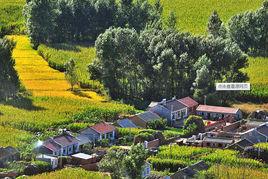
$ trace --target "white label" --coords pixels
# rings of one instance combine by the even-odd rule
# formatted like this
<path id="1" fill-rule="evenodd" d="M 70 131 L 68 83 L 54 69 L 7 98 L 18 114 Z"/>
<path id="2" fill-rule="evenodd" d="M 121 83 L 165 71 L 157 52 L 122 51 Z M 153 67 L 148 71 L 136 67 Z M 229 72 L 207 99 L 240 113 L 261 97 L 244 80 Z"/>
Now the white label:
<path id="1" fill-rule="evenodd" d="M 245 91 L 249 91 L 250 89 L 250 83 L 216 83 L 216 91 L 243 91 L 241 90 Z"/>

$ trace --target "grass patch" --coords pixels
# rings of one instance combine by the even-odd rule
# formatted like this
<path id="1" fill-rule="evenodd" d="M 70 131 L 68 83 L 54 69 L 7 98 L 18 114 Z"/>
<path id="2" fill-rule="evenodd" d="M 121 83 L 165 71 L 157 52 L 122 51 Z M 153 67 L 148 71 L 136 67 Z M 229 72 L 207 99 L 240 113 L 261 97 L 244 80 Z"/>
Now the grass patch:
<path id="1" fill-rule="evenodd" d="M 111 179 L 110 175 L 108 174 L 103 173 L 99 172 L 94 172 L 90 171 L 90 172 L 80 168 L 64 168 L 66 169 L 59 170 L 54 172 L 46 173 L 34 176 L 28 177 L 21 177 L 23 178 L 40 179 L 52 179 L 50 178 L 59 179 L 70 179 L 68 178 L 77 179 L 83 178 L 106 179 Z"/>
<path id="2" fill-rule="evenodd" d="M 19 147 L 29 140 L 32 136 L 30 133 L 20 130 L 8 127 L 0 126 L 0 146 L 3 147 L 11 146 L 14 147 Z"/>

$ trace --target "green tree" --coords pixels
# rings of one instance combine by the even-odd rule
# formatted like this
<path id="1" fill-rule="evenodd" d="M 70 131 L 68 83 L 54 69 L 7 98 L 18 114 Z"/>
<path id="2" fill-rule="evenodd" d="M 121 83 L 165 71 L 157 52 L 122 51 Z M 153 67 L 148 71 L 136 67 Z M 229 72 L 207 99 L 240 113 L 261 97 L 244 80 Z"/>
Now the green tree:
<path id="1" fill-rule="evenodd" d="M 124 166 L 127 174 L 130 178 L 135 179 L 140 179 L 141 177 L 142 171 L 145 164 L 146 160 L 148 156 L 148 152 L 141 143 L 136 145 L 132 145 L 130 151 L 129 151 L 127 156 L 124 159 Z"/>
<path id="2" fill-rule="evenodd" d="M 171 29 L 176 29 L 177 22 L 176 17 L 176 15 L 174 11 L 171 11 L 168 17 L 167 22 L 167 27 Z"/>
<path id="3" fill-rule="evenodd" d="M 123 159 L 125 155 L 121 150 L 116 150 L 112 149 L 108 151 L 108 152 L 104 157 L 99 163 L 98 166 L 100 171 L 106 172 L 110 172 L 113 179 L 120 179 L 123 175 Z"/>
<path id="4" fill-rule="evenodd" d="M 210 17 L 209 19 L 208 26 L 208 33 L 210 34 L 214 37 L 219 37 L 220 35 L 220 30 L 223 24 L 223 23 L 220 18 L 217 12 L 218 11 L 213 11 L 213 12 Z"/>
<path id="5" fill-rule="evenodd" d="M 15 63 L 14 59 L 12 57 L 12 52 L 15 45 L 15 43 L 5 38 L 4 39 L 0 39 L 0 84 L 0 100 L 5 100 L 10 97 L 14 97 L 18 94 L 20 86 L 19 78 L 17 73 L 15 69 L 14 70 Z"/>
<path id="6" fill-rule="evenodd" d="M 195 126 L 196 124 L 195 132 L 197 133 L 204 132 L 205 130 L 205 125 L 203 121 L 202 117 L 193 115 L 190 115 L 184 122 L 184 126 L 186 129 L 190 127 L 191 128 L 194 126 L 190 126 L 194 124 Z"/>
<path id="7" fill-rule="evenodd" d="M 55 21 L 56 17 L 56 12 L 54 6 L 54 1 L 52 0 L 32 0 L 25 4 L 24 12 L 26 20 L 26 24 L 29 36 L 34 48 L 38 48 L 36 47 L 41 43 L 48 43 L 53 42 L 56 32 L 55 34 L 56 25 Z"/>
<path id="8" fill-rule="evenodd" d="M 70 83 L 72 91 L 74 90 L 74 87 L 77 83 L 78 85 L 78 78 L 76 72 L 76 67 L 74 59 L 70 59 L 70 61 L 65 64 L 65 76 L 66 80 Z"/>

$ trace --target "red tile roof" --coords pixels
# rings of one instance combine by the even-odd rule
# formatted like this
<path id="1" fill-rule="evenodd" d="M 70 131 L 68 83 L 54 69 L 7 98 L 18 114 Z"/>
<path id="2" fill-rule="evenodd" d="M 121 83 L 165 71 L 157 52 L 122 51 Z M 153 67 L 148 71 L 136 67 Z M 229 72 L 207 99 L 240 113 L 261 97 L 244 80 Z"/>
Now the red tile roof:
<path id="1" fill-rule="evenodd" d="M 112 125 L 108 124 L 104 122 L 100 123 L 99 123 L 95 125 L 90 127 L 90 128 L 99 133 L 103 134 L 111 132 L 115 130 L 116 128 Z"/>
<path id="2" fill-rule="evenodd" d="M 61 148 L 59 144 L 57 144 L 52 140 L 54 139 L 52 139 L 45 141 L 43 144 L 43 146 L 51 150 L 52 151 L 57 151 L 61 149 L 59 148 Z"/>
<path id="3" fill-rule="evenodd" d="M 235 114 L 236 114 L 239 109 L 235 108 L 225 107 L 215 106 L 203 105 L 199 105 L 196 110 L 199 111 L 209 112 L 220 113 Z"/>
<path id="4" fill-rule="evenodd" d="M 198 102 L 197 102 L 193 99 L 189 97 L 186 97 L 178 100 L 186 106 L 189 107 L 193 107 L 198 105 Z"/>

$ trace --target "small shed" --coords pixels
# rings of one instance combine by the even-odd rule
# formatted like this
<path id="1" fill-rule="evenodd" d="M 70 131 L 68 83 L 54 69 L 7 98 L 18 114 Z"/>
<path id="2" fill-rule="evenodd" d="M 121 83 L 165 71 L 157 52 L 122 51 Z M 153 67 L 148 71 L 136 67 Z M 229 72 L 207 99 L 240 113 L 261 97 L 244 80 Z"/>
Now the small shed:
<path id="1" fill-rule="evenodd" d="M 79 153 L 75 154 L 71 156 L 72 158 L 72 163 L 76 165 L 85 165 L 95 163 L 99 162 L 98 161 L 98 155 L 96 154 L 89 155 L 84 153 Z"/>

